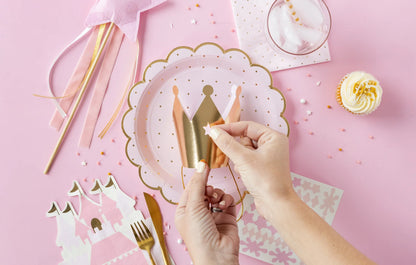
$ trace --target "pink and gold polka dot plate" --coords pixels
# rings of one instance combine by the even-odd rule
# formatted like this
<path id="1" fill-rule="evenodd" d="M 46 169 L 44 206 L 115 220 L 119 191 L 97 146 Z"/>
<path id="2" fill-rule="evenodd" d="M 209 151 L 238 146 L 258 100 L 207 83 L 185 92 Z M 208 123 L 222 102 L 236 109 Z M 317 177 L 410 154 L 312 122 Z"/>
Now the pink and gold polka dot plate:
<path id="1" fill-rule="evenodd" d="M 186 186 L 195 169 L 183 168 L 172 116 L 174 97 L 172 90 L 173 86 L 177 86 L 181 92 L 179 96 L 186 113 L 190 118 L 195 113 L 204 97 L 202 90 L 205 85 L 213 86 L 214 91 L 211 97 L 220 113 L 222 113 L 230 100 L 230 89 L 233 85 L 242 86 L 242 92 L 240 96 L 241 108 L 241 120 L 251 120 L 264 124 L 285 134 L 289 134 L 289 126 L 283 115 L 285 108 L 285 99 L 279 90 L 273 87 L 271 74 L 267 69 L 259 65 L 252 64 L 247 54 L 238 49 L 223 50 L 219 45 L 212 43 L 203 43 L 194 49 L 189 47 L 178 47 L 171 51 L 165 60 L 157 60 L 148 65 L 143 76 L 143 81 L 138 83 L 131 89 L 128 100 L 130 109 L 124 115 L 122 123 L 123 130 L 128 139 L 126 146 L 126 153 L 129 160 L 132 164 L 138 167 L 138 175 L 142 182 L 150 188 L 159 190 L 164 198 L 171 203 L 177 203 L 183 190 L 182 175 Z M 208 180 L 208 184 L 220 188 L 233 195 L 236 201 L 240 199 L 231 173 L 228 167 L 211 170 Z M 241 192 L 246 190 L 237 173 L 233 172 Z"/>

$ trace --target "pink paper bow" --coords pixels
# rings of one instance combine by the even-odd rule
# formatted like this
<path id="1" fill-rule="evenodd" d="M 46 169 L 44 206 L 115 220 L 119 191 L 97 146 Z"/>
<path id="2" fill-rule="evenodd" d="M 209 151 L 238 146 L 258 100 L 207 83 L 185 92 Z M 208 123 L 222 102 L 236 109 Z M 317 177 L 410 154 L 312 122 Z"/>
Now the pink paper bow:
<path id="1" fill-rule="evenodd" d="M 86 20 L 86 25 L 90 27 L 110 22 L 114 22 L 125 35 L 132 41 L 136 41 L 139 27 L 140 17 L 140 13 L 152 8 L 166 1 L 167 0 L 100 0 L 92 8 Z"/>

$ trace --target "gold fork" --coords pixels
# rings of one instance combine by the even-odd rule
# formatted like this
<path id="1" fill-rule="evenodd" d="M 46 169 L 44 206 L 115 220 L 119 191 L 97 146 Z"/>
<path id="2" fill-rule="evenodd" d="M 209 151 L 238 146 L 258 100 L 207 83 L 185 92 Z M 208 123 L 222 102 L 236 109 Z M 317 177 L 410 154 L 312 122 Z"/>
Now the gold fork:
<path id="1" fill-rule="evenodd" d="M 155 242 L 153 237 L 147 226 L 145 225 L 143 221 L 141 221 L 141 222 L 143 226 L 141 226 L 139 222 L 134 223 L 130 225 L 134 234 L 136 240 L 140 249 L 145 250 L 148 252 L 152 265 L 155 265 L 155 262 L 153 258 L 151 253 L 151 249 L 154 245 Z"/>

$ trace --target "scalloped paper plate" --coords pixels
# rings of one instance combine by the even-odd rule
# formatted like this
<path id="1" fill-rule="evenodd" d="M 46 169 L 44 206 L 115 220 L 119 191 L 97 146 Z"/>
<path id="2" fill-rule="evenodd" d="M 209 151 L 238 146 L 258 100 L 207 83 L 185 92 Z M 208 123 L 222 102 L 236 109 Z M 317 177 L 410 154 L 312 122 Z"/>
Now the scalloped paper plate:
<path id="1" fill-rule="evenodd" d="M 183 190 L 181 175 L 182 174 L 186 185 L 193 173 L 194 169 L 183 168 L 172 115 L 174 96 L 172 88 L 175 84 L 178 88 L 180 100 L 189 118 L 195 113 L 203 99 L 202 88 L 206 85 L 210 85 L 214 88 L 214 92 L 211 96 L 221 115 L 230 99 L 231 88 L 233 84 L 242 86 L 242 92 L 240 96 L 241 108 L 241 120 L 251 120 L 264 124 L 285 134 L 289 133 L 288 123 L 283 116 L 285 108 L 285 100 L 283 96 L 272 84 L 272 78 L 270 72 L 262 66 L 252 64 L 247 54 L 238 49 L 224 50 L 215 43 L 203 43 L 194 49 L 187 47 L 178 47 L 171 51 L 165 60 L 157 60 L 148 65 L 143 76 L 143 81 L 139 82 L 131 89 L 128 100 L 130 109 L 125 113 L 122 123 L 123 130 L 128 139 L 126 146 L 126 153 L 129 160 L 132 164 L 138 167 L 138 173 L 141 180 L 147 187 L 154 189 L 159 189 L 163 197 L 170 203 L 177 203 Z M 208 184 L 220 188 L 234 196 L 236 201 L 240 200 L 234 181 L 229 168 L 225 167 L 211 170 L 208 180 Z M 233 172 L 241 192 L 247 191 L 237 173 Z"/>

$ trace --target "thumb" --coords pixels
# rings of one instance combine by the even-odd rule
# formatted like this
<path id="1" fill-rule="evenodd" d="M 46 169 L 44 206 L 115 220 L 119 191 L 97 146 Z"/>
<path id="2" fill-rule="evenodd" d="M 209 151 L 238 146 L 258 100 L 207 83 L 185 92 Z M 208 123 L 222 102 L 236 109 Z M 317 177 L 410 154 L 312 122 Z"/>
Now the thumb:
<path id="1" fill-rule="evenodd" d="M 196 170 L 194 174 L 188 184 L 184 192 L 188 192 L 188 202 L 191 206 L 199 203 L 204 202 L 206 186 L 209 169 L 207 164 L 201 160 L 197 165 Z"/>
<path id="2" fill-rule="evenodd" d="M 239 161 L 241 156 L 245 153 L 246 153 L 248 149 L 246 148 L 237 141 L 230 135 L 225 131 L 219 128 L 212 128 L 210 131 L 210 136 L 216 145 L 235 163 Z"/>

